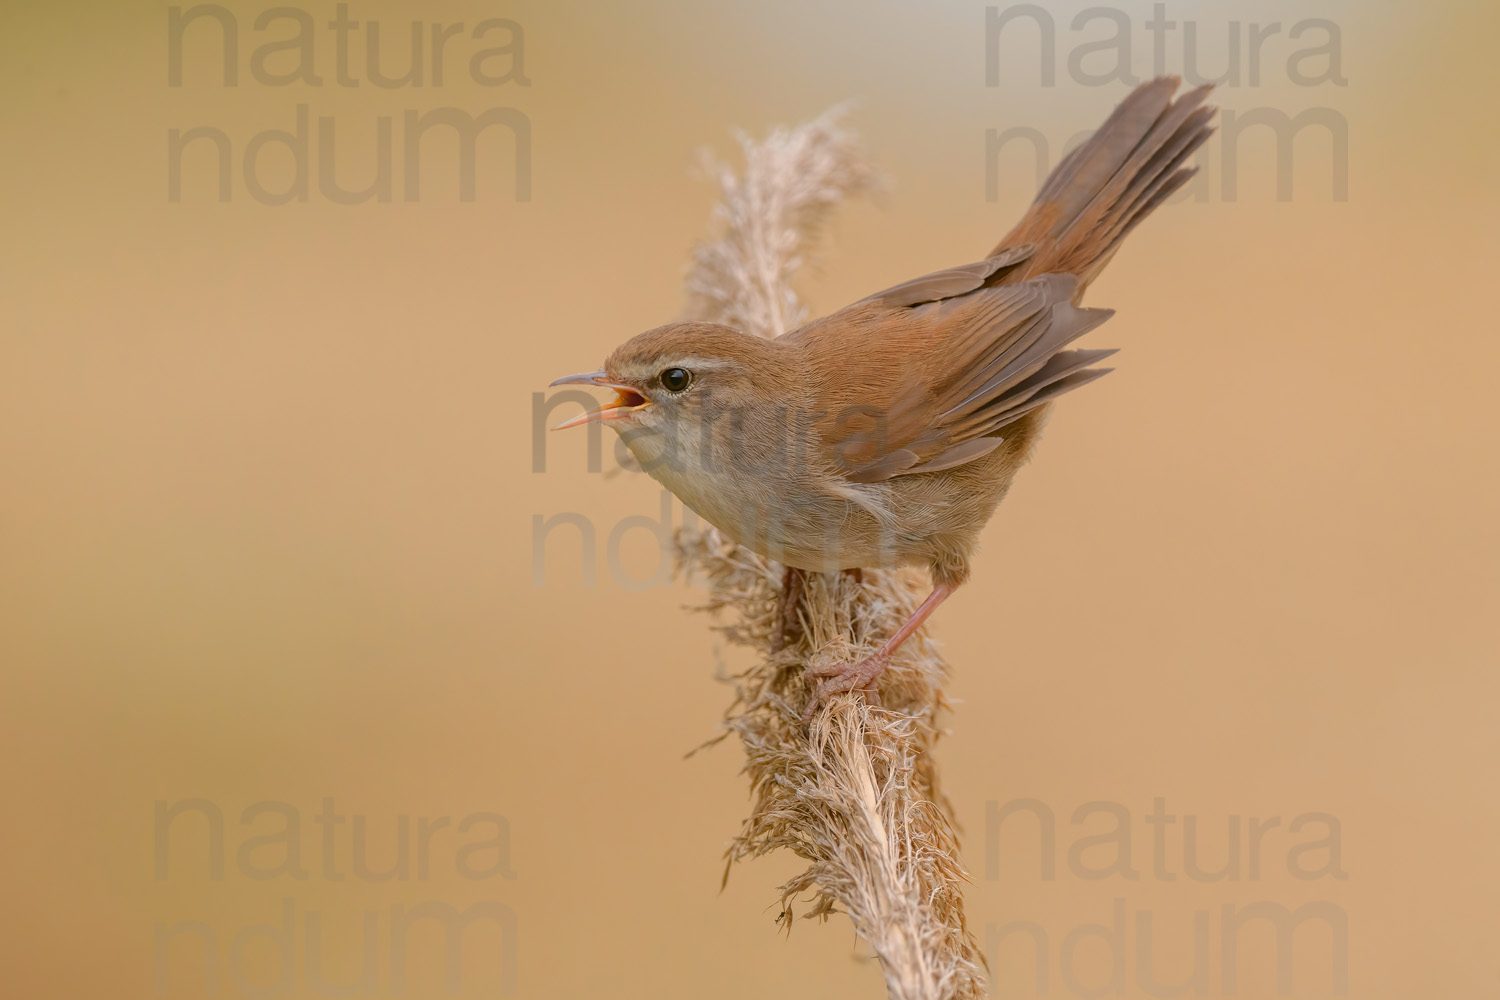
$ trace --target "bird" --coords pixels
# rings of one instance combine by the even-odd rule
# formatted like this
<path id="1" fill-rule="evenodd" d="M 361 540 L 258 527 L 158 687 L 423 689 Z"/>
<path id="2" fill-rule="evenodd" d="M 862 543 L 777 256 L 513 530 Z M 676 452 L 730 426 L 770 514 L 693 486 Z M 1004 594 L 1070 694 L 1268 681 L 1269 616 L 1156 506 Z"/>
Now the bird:
<path id="1" fill-rule="evenodd" d="M 980 534 L 1032 452 L 1054 400 L 1112 371 L 1097 364 L 1116 351 L 1069 347 L 1112 316 L 1112 310 L 1081 306 L 1082 296 L 1134 228 L 1192 178 L 1198 169 L 1186 162 L 1214 130 L 1208 85 L 1177 95 L 1180 79 L 1160 76 L 1133 89 L 1094 133 L 1056 164 L 1021 220 L 984 259 L 904 281 L 771 340 L 711 322 L 674 322 L 634 336 L 609 354 L 601 370 L 558 378 L 552 386 L 581 384 L 614 390 L 616 398 L 559 425 L 560 429 L 598 420 L 616 431 L 641 468 L 729 538 L 786 567 L 788 573 L 926 566 L 932 592 L 889 638 L 863 660 L 807 669 L 816 683 L 803 716 L 808 719 L 837 692 L 860 690 L 875 701 L 878 681 L 899 648 L 968 577 Z"/>

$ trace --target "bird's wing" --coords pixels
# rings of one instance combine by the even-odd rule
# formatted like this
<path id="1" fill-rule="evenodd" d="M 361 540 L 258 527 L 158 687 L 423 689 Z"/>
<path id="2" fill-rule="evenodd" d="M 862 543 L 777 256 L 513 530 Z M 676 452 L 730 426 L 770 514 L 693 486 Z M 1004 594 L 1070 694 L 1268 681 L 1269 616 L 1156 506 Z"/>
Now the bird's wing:
<path id="1" fill-rule="evenodd" d="M 1089 367 L 1114 351 L 1062 349 L 1110 317 L 1112 310 L 1078 308 L 1072 301 L 1078 282 L 1070 275 L 1051 274 L 1012 284 L 989 284 L 1000 269 L 1019 262 L 1030 250 L 1020 247 L 1021 257 L 994 265 L 991 260 L 926 276 L 877 294 L 789 336 L 823 359 L 818 368 L 833 374 L 821 393 L 817 433 L 833 463 L 851 482 L 872 483 L 902 475 L 938 471 L 976 460 L 1000 445 L 1005 425 L 1109 371 Z"/>
<path id="2" fill-rule="evenodd" d="M 974 292 L 987 285 L 997 285 L 1005 279 L 1008 273 L 1033 256 L 1036 248 L 1031 243 L 998 250 L 995 255 L 982 261 L 946 269 L 907 281 L 862 299 L 848 308 L 852 310 L 865 305 L 875 303 L 892 308 L 911 307 L 958 297 Z"/>

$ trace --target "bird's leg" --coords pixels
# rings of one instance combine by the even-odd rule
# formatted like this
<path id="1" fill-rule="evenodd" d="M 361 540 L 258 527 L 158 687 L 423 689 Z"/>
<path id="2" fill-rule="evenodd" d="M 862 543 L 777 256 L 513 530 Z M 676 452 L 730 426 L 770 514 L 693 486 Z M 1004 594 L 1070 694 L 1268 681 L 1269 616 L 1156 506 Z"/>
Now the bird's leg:
<path id="1" fill-rule="evenodd" d="M 826 678 L 815 693 L 804 713 L 804 717 L 809 720 L 821 704 L 832 694 L 858 689 L 867 689 L 873 692 L 877 680 L 889 665 L 895 652 L 925 621 L 955 589 L 953 585 L 945 583 L 937 586 L 912 615 L 876 652 L 862 661 L 808 669 L 809 676 Z"/>
<path id="2" fill-rule="evenodd" d="M 777 608 L 775 631 L 772 638 L 771 653 L 778 653 L 792 643 L 800 630 L 797 610 L 805 590 L 806 578 L 804 571 L 788 566 L 785 570 L 781 592 Z"/>

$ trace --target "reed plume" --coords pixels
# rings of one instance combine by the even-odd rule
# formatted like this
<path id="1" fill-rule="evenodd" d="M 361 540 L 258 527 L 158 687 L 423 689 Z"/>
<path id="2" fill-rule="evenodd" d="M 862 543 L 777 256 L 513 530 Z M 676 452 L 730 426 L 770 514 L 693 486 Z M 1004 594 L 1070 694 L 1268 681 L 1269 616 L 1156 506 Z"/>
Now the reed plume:
<path id="1" fill-rule="evenodd" d="M 678 535 L 678 562 L 709 592 L 705 608 L 720 614 L 716 628 L 755 653 L 754 666 L 728 679 L 735 691 L 720 738 L 735 734 L 744 748 L 753 808 L 727 852 L 726 871 L 736 861 L 786 848 L 808 862 L 808 868 L 781 887 L 781 922 L 790 929 L 794 906 L 806 905 L 804 916 L 822 919 L 843 910 L 880 961 L 891 1000 L 943 1000 L 984 996 L 980 953 L 965 921 L 958 842 L 932 756 L 946 667 L 930 642 L 920 635 L 904 645 L 881 681 L 878 707 L 861 694 L 839 694 L 808 728 L 801 715 L 816 685 L 803 676 L 809 666 L 862 659 L 912 613 L 925 591 L 913 570 L 796 575 L 707 528 Z M 687 279 L 689 318 L 722 323 L 765 337 L 778 337 L 807 318 L 792 281 L 817 255 L 833 212 L 844 200 L 873 192 L 879 184 L 837 108 L 795 129 L 778 129 L 759 142 L 741 134 L 744 170 L 706 163 L 721 190 L 710 237 L 695 248 Z"/>

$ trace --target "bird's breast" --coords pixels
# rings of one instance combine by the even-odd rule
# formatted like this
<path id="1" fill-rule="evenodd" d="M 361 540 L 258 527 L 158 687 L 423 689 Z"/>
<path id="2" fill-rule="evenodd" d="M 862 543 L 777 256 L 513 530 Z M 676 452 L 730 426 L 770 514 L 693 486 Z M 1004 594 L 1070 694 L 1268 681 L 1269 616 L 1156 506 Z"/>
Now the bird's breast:
<path id="1" fill-rule="evenodd" d="M 740 544 L 779 562 L 813 571 L 894 566 L 914 561 L 905 537 L 889 514 L 888 487 L 851 485 L 790 438 L 778 442 L 764 434 L 748 436 L 666 432 L 622 434 L 640 467 L 684 502 L 686 506 Z"/>

